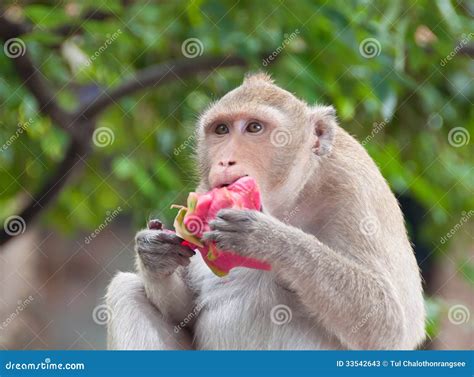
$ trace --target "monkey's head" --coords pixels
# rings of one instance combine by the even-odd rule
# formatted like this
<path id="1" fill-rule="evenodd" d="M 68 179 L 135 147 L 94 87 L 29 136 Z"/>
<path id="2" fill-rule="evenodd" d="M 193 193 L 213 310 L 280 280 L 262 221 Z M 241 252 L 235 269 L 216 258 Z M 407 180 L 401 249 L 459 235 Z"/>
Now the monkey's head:
<path id="1" fill-rule="evenodd" d="M 294 199 L 317 167 L 320 159 L 330 153 L 335 133 L 335 113 L 333 107 L 310 106 L 287 91 L 276 86 L 268 75 L 260 73 L 246 77 L 242 85 L 230 92 L 213 104 L 201 115 L 197 131 L 198 141 L 197 149 L 199 166 L 203 184 L 209 188 L 221 187 L 232 183 L 239 178 L 247 175 L 253 177 L 260 186 L 264 207 L 269 209 L 277 207 L 288 199 L 288 192 Z"/>

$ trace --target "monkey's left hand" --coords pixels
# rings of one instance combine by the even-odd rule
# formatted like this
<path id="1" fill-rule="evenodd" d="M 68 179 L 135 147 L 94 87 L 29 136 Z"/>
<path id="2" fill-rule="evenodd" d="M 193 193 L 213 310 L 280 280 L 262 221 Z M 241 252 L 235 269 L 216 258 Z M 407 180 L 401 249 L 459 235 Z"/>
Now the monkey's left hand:
<path id="1" fill-rule="evenodd" d="M 203 238 L 206 241 L 214 241 L 220 250 L 232 251 L 246 257 L 250 257 L 265 261 L 272 263 L 271 249 L 279 246 L 280 241 L 284 240 L 277 236 L 283 231 L 279 229 L 283 224 L 276 219 L 259 211 L 251 210 L 223 209 L 218 212 L 215 219 L 209 223 L 211 231 L 204 233 Z"/>

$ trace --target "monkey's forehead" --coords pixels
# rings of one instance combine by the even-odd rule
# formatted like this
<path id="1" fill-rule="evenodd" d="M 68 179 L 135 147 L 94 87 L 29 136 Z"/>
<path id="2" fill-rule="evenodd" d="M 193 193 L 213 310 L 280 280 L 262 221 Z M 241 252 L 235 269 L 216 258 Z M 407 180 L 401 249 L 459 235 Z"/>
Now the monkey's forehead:
<path id="1" fill-rule="evenodd" d="M 265 104 L 251 103 L 243 103 L 225 104 L 217 102 L 200 117 L 199 124 L 202 128 L 216 123 L 217 122 L 232 122 L 241 119 L 253 119 L 276 124 L 284 124 L 288 119 L 284 112 L 283 112 L 277 108 Z"/>
<path id="2" fill-rule="evenodd" d="M 274 85 L 243 85 L 226 94 L 226 95 L 219 100 L 210 105 L 200 118 L 199 125 L 203 127 L 218 121 L 232 121 L 236 119 L 249 118 L 253 118 L 278 123 L 285 123 L 288 119 L 301 118 L 305 118 L 307 111 L 307 105 L 290 93 Z"/>

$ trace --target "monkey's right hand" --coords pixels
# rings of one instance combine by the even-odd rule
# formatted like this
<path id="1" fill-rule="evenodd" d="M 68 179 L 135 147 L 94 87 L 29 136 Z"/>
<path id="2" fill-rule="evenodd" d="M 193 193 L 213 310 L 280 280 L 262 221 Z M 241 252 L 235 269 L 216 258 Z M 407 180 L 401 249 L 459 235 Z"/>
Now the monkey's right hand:
<path id="1" fill-rule="evenodd" d="M 156 225 L 152 225 L 153 219 L 148 226 L 152 229 L 147 229 L 137 232 L 135 239 L 135 252 L 136 250 L 141 266 L 149 272 L 155 273 L 158 275 L 170 275 L 180 266 L 187 266 L 190 262 L 189 258 L 196 254 L 194 251 L 187 247 L 182 245 L 183 240 L 172 231 L 159 229 Z"/>

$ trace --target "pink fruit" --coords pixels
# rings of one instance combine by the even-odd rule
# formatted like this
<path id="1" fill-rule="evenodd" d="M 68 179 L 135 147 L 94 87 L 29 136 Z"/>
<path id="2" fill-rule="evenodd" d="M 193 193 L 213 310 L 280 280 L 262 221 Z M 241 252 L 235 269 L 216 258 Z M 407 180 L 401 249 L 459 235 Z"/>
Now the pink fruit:
<path id="1" fill-rule="evenodd" d="M 190 193 L 187 202 L 188 207 L 176 206 L 171 207 L 180 208 L 175 220 L 174 225 L 177 234 L 185 240 L 183 244 L 194 249 L 198 249 L 201 253 L 205 262 L 216 275 L 221 276 L 227 275 L 232 268 L 239 267 L 243 267 L 266 270 L 270 270 L 271 266 L 267 263 L 256 259 L 243 257 L 231 251 L 223 251 L 218 249 L 214 243 L 206 243 L 201 240 L 203 233 L 210 230 L 208 223 L 215 218 L 220 209 L 227 208 L 261 210 L 260 194 L 256 183 L 254 179 L 250 177 L 243 177 L 226 187 L 216 188 L 204 194 Z"/>

